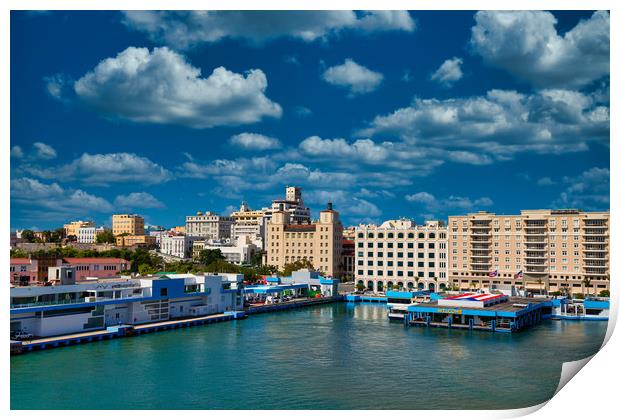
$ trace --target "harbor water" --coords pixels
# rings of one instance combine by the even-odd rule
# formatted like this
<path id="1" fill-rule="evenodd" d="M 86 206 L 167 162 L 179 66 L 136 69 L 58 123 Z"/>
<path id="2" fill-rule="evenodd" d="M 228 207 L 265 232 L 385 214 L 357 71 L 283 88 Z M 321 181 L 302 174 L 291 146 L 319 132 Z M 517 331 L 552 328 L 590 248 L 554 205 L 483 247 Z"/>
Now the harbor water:
<path id="1" fill-rule="evenodd" d="M 519 408 L 539 404 L 552 396 L 559 381 L 562 363 L 590 356 L 600 348 L 606 331 L 607 322 L 547 321 L 524 332 L 510 334 L 414 327 L 405 328 L 401 323 L 387 321 L 385 304 L 338 303 L 287 311 L 254 315 L 248 319 L 29 353 L 11 358 L 11 409 L 494 409 Z"/>

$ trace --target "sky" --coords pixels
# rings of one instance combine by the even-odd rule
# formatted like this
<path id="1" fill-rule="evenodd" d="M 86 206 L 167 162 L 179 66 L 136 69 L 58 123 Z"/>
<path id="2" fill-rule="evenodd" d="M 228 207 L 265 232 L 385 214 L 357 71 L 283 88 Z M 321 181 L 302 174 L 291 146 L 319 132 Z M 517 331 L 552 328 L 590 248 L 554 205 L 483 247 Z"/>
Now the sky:
<path id="1" fill-rule="evenodd" d="M 555 12 L 394 11 L 390 12 L 317 11 L 273 12 L 61 11 L 43 12 L 11 11 L 11 140 L 11 229 L 50 229 L 79 218 L 110 226 L 112 213 L 129 212 L 144 215 L 147 224 L 169 226 L 184 224 L 185 217 L 199 211 L 231 212 L 245 200 L 252 209 L 269 205 L 272 199 L 283 198 L 286 185 L 300 186 L 314 217 L 331 200 L 346 226 L 408 216 L 418 222 L 482 210 L 514 215 L 522 209 L 571 208 L 593 211 L 609 209 L 609 13 L 585 11 Z"/>

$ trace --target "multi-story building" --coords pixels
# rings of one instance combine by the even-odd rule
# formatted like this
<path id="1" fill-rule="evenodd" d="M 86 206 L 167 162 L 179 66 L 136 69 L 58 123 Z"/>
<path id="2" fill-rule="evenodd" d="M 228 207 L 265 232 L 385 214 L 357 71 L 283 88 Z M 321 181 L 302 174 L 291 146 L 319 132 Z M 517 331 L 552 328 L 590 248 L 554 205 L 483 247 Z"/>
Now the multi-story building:
<path id="1" fill-rule="evenodd" d="M 144 235 L 145 231 L 144 226 L 144 220 L 141 216 L 133 214 L 115 214 L 112 218 L 112 226 L 114 237 L 122 234 L 135 235 Z"/>
<path id="2" fill-rule="evenodd" d="M 272 217 L 267 226 L 267 244 L 266 263 L 283 269 L 286 264 L 297 261 L 306 260 L 312 263 L 313 267 L 328 276 L 340 277 L 343 273 L 342 256 L 342 233 L 343 227 L 339 219 L 339 213 L 332 209 L 332 204 L 328 203 L 327 209 L 320 212 L 319 219 L 312 223 L 293 223 L 291 213 L 284 211 L 273 212 Z"/>
<path id="3" fill-rule="evenodd" d="M 353 281 L 355 278 L 355 241 L 353 240 L 343 238 L 342 243 L 342 263 L 343 267 L 342 272 L 342 281 Z"/>
<path id="4" fill-rule="evenodd" d="M 226 260 L 231 263 L 239 265 L 244 264 L 249 264 L 253 256 L 259 252 L 260 252 L 260 248 L 255 244 L 249 236 L 241 235 L 236 241 L 220 243 L 209 240 L 205 241 L 204 240 L 200 241 L 198 240 L 193 242 L 192 255 L 194 259 L 198 259 L 202 250 L 209 249 L 219 249 Z"/>
<path id="5" fill-rule="evenodd" d="M 120 272 L 130 270 L 131 268 L 131 263 L 125 259 L 117 258 L 95 257 L 91 258 L 64 258 L 61 264 L 48 267 L 48 275 L 49 281 L 55 282 L 61 279 L 61 270 L 68 268 L 73 270 L 73 277 L 77 282 L 86 281 L 90 278 L 108 278 L 119 275 Z"/>
<path id="6" fill-rule="evenodd" d="M 198 211 L 195 216 L 187 216 L 186 218 L 185 233 L 189 236 L 206 239 L 220 240 L 231 237 L 231 226 L 234 222 L 233 218 L 226 216 L 221 216 L 212 212 L 208 211 L 204 213 Z"/>
<path id="7" fill-rule="evenodd" d="M 73 221 L 63 226 L 64 230 L 65 237 L 74 236 L 78 237 L 78 232 L 80 228 L 94 227 L 94 222 L 90 221 L 84 221 L 78 220 L 80 221 Z"/>
<path id="8" fill-rule="evenodd" d="M 104 232 L 106 229 L 102 227 L 96 228 L 93 226 L 89 227 L 84 227 L 77 229 L 77 243 L 96 243 L 97 235 Z"/>
<path id="9" fill-rule="evenodd" d="M 38 274 L 38 265 L 36 259 L 26 258 L 10 258 L 10 283 L 15 286 L 25 286 L 37 284 Z"/>
<path id="10" fill-rule="evenodd" d="M 449 233 L 449 278 L 452 283 L 464 289 L 488 288 L 525 290 L 534 293 L 544 290 L 551 292 L 568 289 L 573 293 L 598 292 L 609 289 L 609 212 L 586 212 L 570 210 L 524 210 L 518 215 L 497 215 L 493 213 L 481 212 L 460 216 L 450 216 L 448 224 Z"/>
<path id="11" fill-rule="evenodd" d="M 424 225 L 416 225 L 411 219 L 387 220 L 379 226 L 373 224 L 361 225 L 356 228 L 355 248 L 356 256 L 355 270 L 357 283 L 368 289 L 380 292 L 396 288 L 410 290 L 422 289 L 441 290 L 448 287 L 447 264 L 448 247 L 447 242 L 447 229 L 440 221 L 426 221 Z"/>
<path id="12" fill-rule="evenodd" d="M 145 247 L 156 246 L 156 237 L 148 235 L 121 235 L 116 237 L 116 246 L 123 247 Z"/>
<path id="13" fill-rule="evenodd" d="M 355 241 L 355 236 L 356 228 L 353 226 L 349 226 L 351 227 L 344 228 L 343 231 L 343 239 L 353 241 Z"/>
<path id="14" fill-rule="evenodd" d="M 164 254 L 175 256 L 179 258 L 188 258 L 191 254 L 193 243 L 196 238 L 184 235 L 171 233 L 168 233 L 161 236 L 160 248 L 160 252 Z"/>
<path id="15" fill-rule="evenodd" d="M 231 229 L 231 238 L 236 241 L 241 236 L 245 236 L 251 238 L 252 242 L 262 249 L 263 245 L 264 232 L 265 226 L 264 222 L 265 210 L 251 210 L 246 202 L 242 202 L 239 210 L 231 213 L 230 217 L 235 221 Z"/>

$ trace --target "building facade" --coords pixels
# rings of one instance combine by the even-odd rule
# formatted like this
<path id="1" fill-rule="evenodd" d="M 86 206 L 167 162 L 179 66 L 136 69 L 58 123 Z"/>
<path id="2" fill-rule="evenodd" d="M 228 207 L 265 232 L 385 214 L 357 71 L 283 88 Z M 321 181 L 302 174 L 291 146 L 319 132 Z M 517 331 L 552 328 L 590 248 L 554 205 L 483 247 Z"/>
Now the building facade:
<path id="1" fill-rule="evenodd" d="M 112 218 L 112 228 L 114 236 L 117 236 L 122 234 L 135 235 L 144 235 L 145 231 L 144 226 L 144 220 L 141 216 L 133 214 L 115 214 Z"/>
<path id="2" fill-rule="evenodd" d="M 161 236 L 160 248 L 160 252 L 164 254 L 175 256 L 179 258 L 186 258 L 190 256 L 195 238 L 184 235 L 169 233 Z"/>
<path id="3" fill-rule="evenodd" d="M 306 260 L 312 263 L 313 267 L 328 276 L 339 277 L 343 274 L 342 253 L 342 233 L 343 227 L 339 219 L 339 213 L 333 210 L 330 202 L 327 209 L 320 212 L 318 221 L 311 223 L 293 223 L 291 213 L 284 211 L 277 211 L 273 213 L 271 221 L 267 224 L 267 243 L 266 264 L 277 266 L 281 270 L 287 264 L 297 261 Z"/>
<path id="4" fill-rule="evenodd" d="M 147 247 L 156 246 L 156 242 L 157 238 L 153 236 L 147 235 L 122 235 L 116 237 L 116 246 L 121 247 L 134 247 L 132 246 L 141 247 Z"/>
<path id="5" fill-rule="evenodd" d="M 78 236 L 78 232 L 80 228 L 94 227 L 94 222 L 90 221 L 83 221 L 73 221 L 63 226 L 65 237 L 72 236 Z"/>
<path id="6" fill-rule="evenodd" d="M 255 244 L 249 236 L 241 235 L 233 242 L 220 243 L 212 241 L 197 240 L 193 242 L 192 252 L 192 256 L 194 259 L 198 259 L 202 250 L 211 249 L 209 250 L 219 249 L 227 262 L 239 265 L 250 263 L 253 256 L 262 250 Z"/>
<path id="7" fill-rule="evenodd" d="M 125 259 L 117 258 L 95 257 L 91 258 L 64 258 L 61 265 L 48 268 L 49 281 L 54 281 L 58 280 L 60 275 L 59 268 L 65 266 L 72 267 L 74 272 L 74 277 L 76 282 L 86 281 L 89 278 L 107 278 L 117 276 L 120 272 L 130 270 L 131 268 L 131 263 Z"/>
<path id="8" fill-rule="evenodd" d="M 231 217 L 225 216 L 221 216 L 212 212 L 208 211 L 204 213 L 198 211 L 195 216 L 187 216 L 186 218 L 185 233 L 189 236 L 206 239 L 220 240 L 231 237 L 231 227 L 234 221 Z"/>
<path id="9" fill-rule="evenodd" d="M 577 210 L 524 210 L 518 215 L 497 215 L 493 213 L 481 212 L 460 216 L 450 216 L 448 224 L 449 234 L 449 277 L 451 282 L 463 289 L 489 288 L 526 290 L 535 293 L 545 290 L 552 292 L 568 289 L 573 293 L 588 293 L 588 282 L 590 293 L 609 289 L 610 262 L 609 257 L 609 212 L 584 212 Z"/>
<path id="10" fill-rule="evenodd" d="M 37 284 L 38 274 L 38 267 L 36 259 L 26 258 L 10 258 L 10 283 L 14 286 L 25 286 Z"/>
<path id="11" fill-rule="evenodd" d="M 103 227 L 96 228 L 93 226 L 89 227 L 82 227 L 77 230 L 77 243 L 96 243 L 97 235 L 105 230 Z"/>
<path id="12" fill-rule="evenodd" d="M 236 241 L 239 237 L 244 236 L 249 237 L 253 243 L 260 247 L 262 250 L 265 230 L 264 218 L 265 214 L 265 210 L 251 210 L 247 204 L 244 201 L 241 205 L 239 210 L 231 213 L 230 217 L 235 221 L 231 229 L 231 238 Z"/>
<path id="13" fill-rule="evenodd" d="M 396 289 L 405 290 L 415 290 L 420 289 L 441 290 L 448 287 L 447 264 L 448 248 L 446 227 L 437 221 L 428 221 L 423 225 L 417 225 L 411 220 L 405 219 L 387 221 L 378 226 L 373 224 L 361 225 L 356 228 L 355 249 L 355 261 L 356 282 L 368 289 L 379 292 Z"/>

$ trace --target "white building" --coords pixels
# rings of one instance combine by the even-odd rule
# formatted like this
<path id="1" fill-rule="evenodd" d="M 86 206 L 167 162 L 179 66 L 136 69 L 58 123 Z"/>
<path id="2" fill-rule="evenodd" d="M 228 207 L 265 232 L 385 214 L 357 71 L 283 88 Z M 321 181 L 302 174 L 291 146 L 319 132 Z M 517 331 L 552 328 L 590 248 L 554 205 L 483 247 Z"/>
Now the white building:
<path id="1" fill-rule="evenodd" d="M 104 232 L 105 228 L 101 227 L 96 228 L 94 227 L 82 227 L 77 229 L 77 239 L 78 243 L 96 243 L 97 235 L 100 233 Z"/>
<path id="2" fill-rule="evenodd" d="M 122 324 L 133 325 L 190 317 L 195 317 L 230 311 L 243 310 L 243 300 L 242 287 L 243 275 L 239 274 L 199 275 L 181 274 L 157 277 L 121 278 L 57 286 L 27 287 L 11 287 L 10 331 L 23 330 L 37 337 L 44 337 L 104 329 L 109 326 Z"/>
<path id="3" fill-rule="evenodd" d="M 193 244 L 196 239 L 197 238 L 184 235 L 181 235 L 168 233 L 160 236 L 160 252 L 164 254 L 175 256 L 181 258 L 185 258 L 190 257 Z"/>
<path id="4" fill-rule="evenodd" d="M 218 242 L 203 241 L 195 240 L 193 246 L 193 257 L 198 258 L 201 251 L 207 249 L 219 249 L 226 260 L 231 263 L 239 265 L 244 264 L 249 264 L 253 256 L 260 251 L 260 248 L 253 243 L 250 237 L 242 235 L 233 243 L 229 242 L 217 243 Z"/>
<path id="5" fill-rule="evenodd" d="M 389 220 L 380 225 L 361 225 L 356 228 L 355 245 L 355 260 L 356 282 L 369 289 L 377 291 L 391 290 L 395 287 L 408 290 L 423 289 L 439 290 L 448 287 L 447 268 L 448 255 L 447 242 L 447 228 L 437 221 L 428 221 L 423 225 L 416 225 L 412 220 L 406 219 L 399 220 Z"/>
<path id="6" fill-rule="evenodd" d="M 186 227 L 185 231 L 186 235 L 205 239 L 220 240 L 232 237 L 231 236 L 231 227 L 234 221 L 231 217 L 218 215 L 208 211 L 204 213 L 199 212 L 194 216 L 186 216 Z"/>

